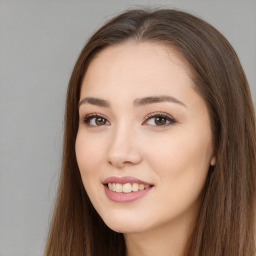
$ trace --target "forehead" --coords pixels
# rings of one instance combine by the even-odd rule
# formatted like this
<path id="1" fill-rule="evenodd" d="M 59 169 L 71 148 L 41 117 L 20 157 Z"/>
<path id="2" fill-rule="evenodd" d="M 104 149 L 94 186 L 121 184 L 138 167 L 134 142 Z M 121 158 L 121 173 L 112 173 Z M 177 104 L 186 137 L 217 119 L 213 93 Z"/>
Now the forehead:
<path id="1" fill-rule="evenodd" d="M 134 91 L 138 93 L 148 92 L 155 95 L 160 89 L 162 93 L 168 93 L 172 89 L 183 86 L 193 86 L 193 82 L 191 78 L 190 71 L 186 62 L 179 53 L 172 48 L 162 44 L 147 42 L 127 42 L 120 45 L 108 47 L 97 54 L 91 61 L 85 74 L 82 84 L 81 94 L 96 93 L 99 95 L 106 95 L 110 90 L 121 93 L 125 93 L 128 97 L 129 92 Z"/>
<path id="2" fill-rule="evenodd" d="M 132 59 L 136 60 L 137 67 L 144 67 L 147 61 L 147 68 L 157 66 L 161 61 L 163 65 L 167 65 L 171 62 L 184 68 L 189 74 L 191 73 L 190 66 L 185 58 L 172 46 L 165 43 L 151 42 L 146 42 L 128 41 L 123 43 L 107 47 L 95 54 L 90 62 L 86 74 L 90 68 L 90 70 L 96 66 L 100 67 L 100 64 L 104 65 L 106 62 L 112 66 L 116 64 L 116 60 L 120 66 L 121 63 L 129 65 L 131 60 Z M 139 64 L 143 64 L 142 66 Z M 115 67 L 118 68 L 118 66 Z"/>

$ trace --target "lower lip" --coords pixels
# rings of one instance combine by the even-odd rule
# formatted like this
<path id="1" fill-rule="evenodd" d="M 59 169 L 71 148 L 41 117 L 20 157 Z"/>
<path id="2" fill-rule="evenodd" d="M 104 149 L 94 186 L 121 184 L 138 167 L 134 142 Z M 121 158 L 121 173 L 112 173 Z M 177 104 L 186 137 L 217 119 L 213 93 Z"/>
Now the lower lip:
<path id="1" fill-rule="evenodd" d="M 117 192 L 111 191 L 105 184 L 104 186 L 105 192 L 108 198 L 111 200 L 115 202 L 131 202 L 143 197 L 144 196 L 152 189 L 152 187 L 134 192 L 126 193 L 121 192 Z"/>

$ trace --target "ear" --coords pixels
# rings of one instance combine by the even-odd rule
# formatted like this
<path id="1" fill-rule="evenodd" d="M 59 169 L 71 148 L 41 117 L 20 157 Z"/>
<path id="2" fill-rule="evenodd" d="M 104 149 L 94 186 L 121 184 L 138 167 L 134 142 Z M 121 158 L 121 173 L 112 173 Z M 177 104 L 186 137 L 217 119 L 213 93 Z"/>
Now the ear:
<path id="1" fill-rule="evenodd" d="M 211 159 L 210 164 L 211 166 L 215 166 L 216 164 L 216 157 L 214 155 Z"/>

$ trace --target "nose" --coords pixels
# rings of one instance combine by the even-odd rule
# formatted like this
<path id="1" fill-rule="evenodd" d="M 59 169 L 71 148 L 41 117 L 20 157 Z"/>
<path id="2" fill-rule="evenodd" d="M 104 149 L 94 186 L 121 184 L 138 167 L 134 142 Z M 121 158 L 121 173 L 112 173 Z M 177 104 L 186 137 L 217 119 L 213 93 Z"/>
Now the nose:
<path id="1" fill-rule="evenodd" d="M 138 145 L 138 139 L 135 131 L 127 126 L 126 127 L 122 126 L 124 127 L 117 128 L 116 131 L 113 131 L 110 141 L 110 142 L 107 154 L 107 159 L 108 163 L 117 168 L 123 168 L 127 166 L 131 166 L 139 164 L 142 160 L 142 156 Z"/>

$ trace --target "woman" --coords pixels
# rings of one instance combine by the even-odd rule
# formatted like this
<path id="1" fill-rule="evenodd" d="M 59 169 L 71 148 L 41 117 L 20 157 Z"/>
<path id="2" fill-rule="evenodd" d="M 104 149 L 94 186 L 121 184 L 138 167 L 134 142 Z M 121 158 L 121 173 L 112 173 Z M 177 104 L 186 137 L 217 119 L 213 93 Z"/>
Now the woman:
<path id="1" fill-rule="evenodd" d="M 254 236 L 255 214 L 255 175 L 256 155 L 255 117 L 248 84 L 236 53 L 224 37 L 209 24 L 189 14 L 174 10 L 159 10 L 155 11 L 133 10 L 124 13 L 108 22 L 93 35 L 80 54 L 70 80 L 67 97 L 62 171 L 54 214 L 44 255 L 124 255 L 131 256 L 142 255 L 231 256 L 253 256 L 255 252 Z"/>

